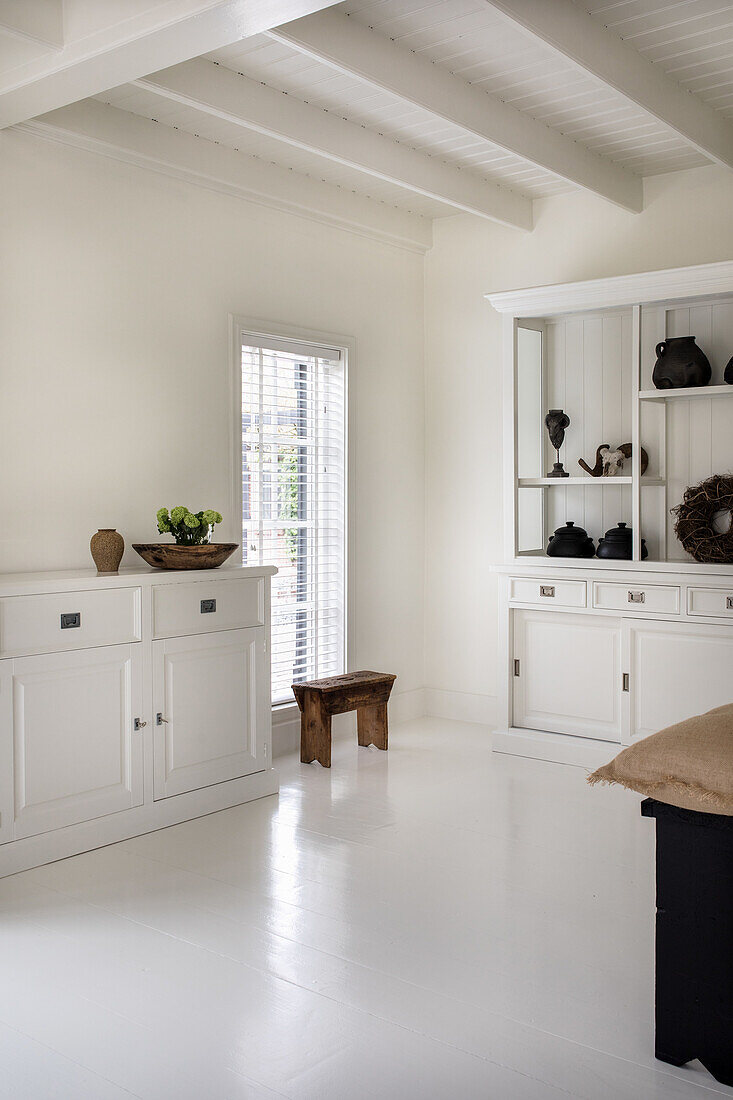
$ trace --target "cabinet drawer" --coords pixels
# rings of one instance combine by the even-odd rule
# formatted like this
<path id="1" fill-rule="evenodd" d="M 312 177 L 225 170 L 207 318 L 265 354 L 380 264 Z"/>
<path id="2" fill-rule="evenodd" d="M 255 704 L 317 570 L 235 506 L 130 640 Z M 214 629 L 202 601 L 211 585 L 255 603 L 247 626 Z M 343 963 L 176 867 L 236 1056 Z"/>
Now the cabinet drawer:
<path id="1" fill-rule="evenodd" d="M 141 590 L 137 588 L 117 588 L 111 589 L 22 596 L 11 596 L 0 599 L 0 657 L 30 655 L 139 641 L 141 636 Z"/>
<path id="2" fill-rule="evenodd" d="M 264 584 L 260 578 L 245 578 L 156 585 L 153 589 L 153 635 L 155 639 L 186 636 L 223 630 L 264 625 Z"/>
<path id="3" fill-rule="evenodd" d="M 680 588 L 675 586 L 622 584 L 617 582 L 605 582 L 595 581 L 593 585 L 593 607 L 599 609 L 636 611 L 644 613 L 680 614 Z"/>
<path id="4" fill-rule="evenodd" d="M 729 589 L 695 588 L 690 587 L 687 591 L 687 610 L 689 615 L 710 616 L 733 619 L 733 587 Z"/>
<path id="5" fill-rule="evenodd" d="M 586 582 L 578 580 L 539 579 L 527 578 L 512 578 L 510 582 L 510 599 L 514 601 L 549 607 L 586 607 Z"/>

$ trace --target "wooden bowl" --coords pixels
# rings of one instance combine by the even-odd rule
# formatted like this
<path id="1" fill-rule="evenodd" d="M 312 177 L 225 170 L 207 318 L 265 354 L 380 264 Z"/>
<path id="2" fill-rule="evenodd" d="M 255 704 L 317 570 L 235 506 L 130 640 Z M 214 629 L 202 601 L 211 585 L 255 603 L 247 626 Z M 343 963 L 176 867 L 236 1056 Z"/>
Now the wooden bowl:
<path id="1" fill-rule="evenodd" d="M 239 544 L 223 543 L 212 543 L 195 546 L 178 545 L 173 543 L 158 543 L 156 544 L 133 544 L 133 549 L 150 565 L 158 569 L 178 570 L 212 569 L 221 565 L 238 549 Z"/>

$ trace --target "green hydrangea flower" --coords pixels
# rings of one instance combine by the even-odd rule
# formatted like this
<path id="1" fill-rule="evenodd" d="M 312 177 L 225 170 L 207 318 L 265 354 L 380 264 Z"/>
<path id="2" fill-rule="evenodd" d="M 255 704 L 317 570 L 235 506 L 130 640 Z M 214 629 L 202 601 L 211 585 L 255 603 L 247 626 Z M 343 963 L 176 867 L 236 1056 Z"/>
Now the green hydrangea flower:
<path id="1" fill-rule="evenodd" d="M 183 506 L 179 506 L 172 509 L 170 516 L 171 522 L 174 524 L 179 524 L 185 519 L 186 515 L 190 514 L 187 508 Z"/>
<path id="2" fill-rule="evenodd" d="M 168 510 L 165 508 L 160 508 L 157 513 L 158 533 L 169 533 L 171 529 L 170 526 L 170 518 L 168 514 Z"/>
<path id="3" fill-rule="evenodd" d="M 208 509 L 203 512 L 202 517 L 204 523 L 208 525 L 214 525 L 222 522 L 222 518 L 221 514 L 214 510 Z"/>
<path id="4" fill-rule="evenodd" d="M 185 525 L 190 528 L 195 528 L 199 527 L 199 520 L 196 516 L 189 512 L 184 517 L 183 521 Z"/>

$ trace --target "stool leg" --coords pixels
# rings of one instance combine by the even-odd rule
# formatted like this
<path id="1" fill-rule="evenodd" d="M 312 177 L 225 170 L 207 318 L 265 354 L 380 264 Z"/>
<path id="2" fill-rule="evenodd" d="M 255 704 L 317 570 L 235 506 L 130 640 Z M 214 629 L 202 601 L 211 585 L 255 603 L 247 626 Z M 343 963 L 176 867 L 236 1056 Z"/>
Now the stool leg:
<path id="1" fill-rule="evenodd" d="M 377 748 L 387 751 L 388 747 L 388 727 L 387 702 L 368 706 L 359 707 L 357 711 L 357 722 L 358 742 L 359 746 L 368 746 L 373 743 Z"/>
<path id="2" fill-rule="evenodd" d="M 306 690 L 304 694 L 303 707 L 301 715 L 301 762 L 309 763 L 316 759 L 324 768 L 331 768 L 331 715 L 327 712 L 320 693 Z"/>

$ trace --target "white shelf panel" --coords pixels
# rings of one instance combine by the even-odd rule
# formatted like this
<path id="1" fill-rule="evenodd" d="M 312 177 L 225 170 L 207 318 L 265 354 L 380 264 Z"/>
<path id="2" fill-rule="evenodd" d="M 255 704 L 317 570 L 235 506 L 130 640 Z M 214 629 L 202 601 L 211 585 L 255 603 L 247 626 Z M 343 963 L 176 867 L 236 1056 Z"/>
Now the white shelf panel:
<path id="1" fill-rule="evenodd" d="M 724 385 L 668 389 L 664 390 L 656 389 L 639 391 L 639 400 L 654 400 L 687 399 L 721 397 L 733 397 L 733 385 Z"/>
<path id="2" fill-rule="evenodd" d="M 518 479 L 518 488 L 557 487 L 575 487 L 579 486 L 599 488 L 626 485 L 632 485 L 632 476 L 598 477 L 581 476 L 577 477 L 559 478 Z M 666 483 L 663 479 L 642 477 L 641 482 L 642 488 L 652 486 L 662 486 Z"/>
<path id="3" fill-rule="evenodd" d="M 547 478 L 529 479 L 523 478 L 518 480 L 518 488 L 549 487 L 587 486 L 598 487 L 613 485 L 632 485 L 632 477 L 620 476 L 608 478 L 585 476 L 571 476 L 566 478 Z"/>

